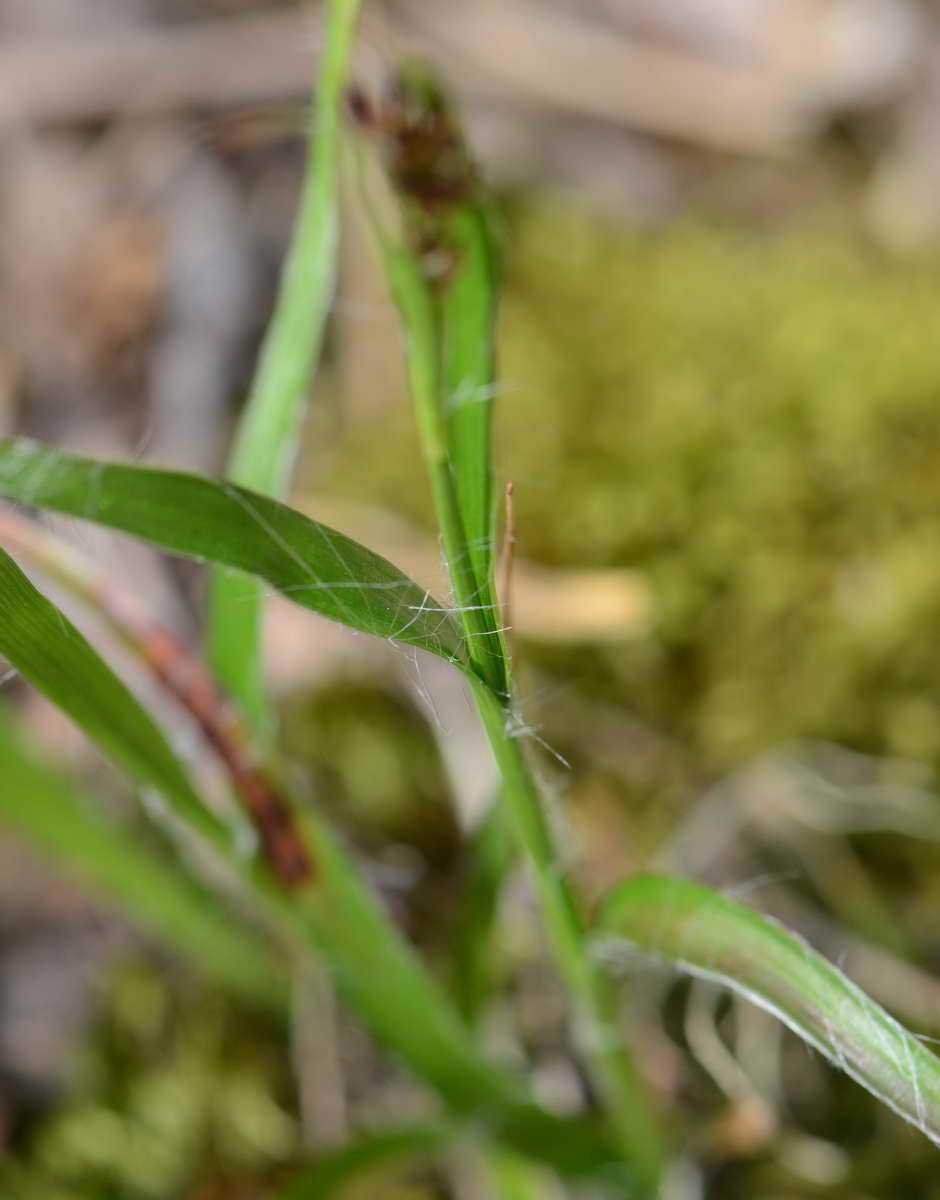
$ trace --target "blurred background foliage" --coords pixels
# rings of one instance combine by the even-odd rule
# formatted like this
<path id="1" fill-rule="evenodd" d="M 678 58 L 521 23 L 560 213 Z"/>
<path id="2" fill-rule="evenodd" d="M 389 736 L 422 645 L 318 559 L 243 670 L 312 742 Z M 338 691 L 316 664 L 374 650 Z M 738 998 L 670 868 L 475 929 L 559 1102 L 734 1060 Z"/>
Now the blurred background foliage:
<path id="1" fill-rule="evenodd" d="M 12 1158 L 0 1172 L 5 1195 L 25 1200 L 80 1196 L 101 1197 L 194 1195 L 204 1197 L 273 1196 L 274 1169 L 296 1146 L 295 1120 L 286 1101 L 291 1091 L 283 1053 L 265 1029 L 233 1013 L 223 998 L 181 983 L 172 989 L 144 960 L 125 965 L 111 981 L 107 999 L 76 1059 L 69 1104 L 44 1121 L 31 1137 L 29 1163 Z M 194 1175 L 205 1180 L 197 1190 L 190 1190 Z"/>
<path id="2" fill-rule="evenodd" d="M 497 438 L 501 474 L 515 483 L 515 610 L 525 718 L 543 742 L 542 773 L 571 821 L 575 869 L 591 898 L 629 868 L 664 865 L 733 889 L 795 926 L 919 1032 L 940 1033 L 937 764 L 940 760 L 940 277 L 937 140 L 940 33 L 931 3 L 753 0 L 748 4 L 598 0 L 582 5 L 401 2 L 369 5 L 358 72 L 376 86 L 400 48 L 428 50 L 454 82 L 497 196 L 506 278 Z M 88 450 L 215 470 L 241 398 L 289 227 L 303 151 L 279 105 L 303 99 L 318 6 L 186 0 L 0 2 L 0 292 L 0 426 Z M 285 1164 L 325 1142 L 292 1073 L 288 1033 L 239 1007 L 27 858 L 11 838 L 0 883 L 0 1191 L 18 1200 L 266 1200 L 280 1193 Z M 396 915 L 443 968 L 466 877 L 464 828 L 487 796 L 492 776 L 462 696 L 438 672 L 272 605 L 271 674 L 282 701 L 286 770 L 357 846 Z M 676 1198 L 939 1198 L 934 1149 L 743 1006 L 651 972 L 637 986 L 636 1041 L 688 1161 Z M 324 373 L 313 400 L 296 500 L 427 580 L 440 575 L 392 317 L 350 187 L 349 230 Z M 557 996 L 522 889 L 511 887 L 501 910 L 496 1031 L 559 1104 L 572 1098 Z M 338 1132 L 425 1103 L 344 1014 L 323 1022 L 345 1084 Z M 145 594 L 156 615 L 193 637 L 201 587 L 189 573 L 69 528 Z M 16 691 L 34 731 L 112 794 L 120 789 L 45 706 Z M 457 1168 L 384 1175 L 364 1195 L 476 1195 Z M 120 66 L 146 63 L 153 87 L 128 88 Z"/>

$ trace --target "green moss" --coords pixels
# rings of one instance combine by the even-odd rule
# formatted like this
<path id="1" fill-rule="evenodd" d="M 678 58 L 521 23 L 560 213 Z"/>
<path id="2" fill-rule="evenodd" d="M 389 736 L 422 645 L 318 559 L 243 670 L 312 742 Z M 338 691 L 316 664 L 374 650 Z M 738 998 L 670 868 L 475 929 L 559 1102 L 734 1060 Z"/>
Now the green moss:
<path id="1" fill-rule="evenodd" d="M 274 1194 L 265 1181 L 279 1165 L 300 1151 L 296 1118 L 280 1101 L 292 1092 L 280 1034 L 235 1012 L 225 998 L 140 962 L 126 965 L 113 982 L 94 1030 L 83 1051 L 81 1069 L 62 1105 L 36 1121 L 0 1161 L 0 1195 L 18 1200 L 170 1200 L 199 1193 L 199 1184 L 220 1175 L 252 1182 L 251 1194 L 263 1200 Z M 230 1195 L 244 1194 L 233 1186 Z"/>

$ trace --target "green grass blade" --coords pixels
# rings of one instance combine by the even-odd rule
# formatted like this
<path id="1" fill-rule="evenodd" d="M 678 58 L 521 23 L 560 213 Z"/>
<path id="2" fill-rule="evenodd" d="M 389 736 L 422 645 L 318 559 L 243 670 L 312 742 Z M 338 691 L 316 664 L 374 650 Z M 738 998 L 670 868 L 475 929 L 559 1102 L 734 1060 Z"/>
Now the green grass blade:
<path id="1" fill-rule="evenodd" d="M 379 143 L 389 183 L 399 203 L 401 229 L 394 234 L 386 231 L 376 210 L 366 204 L 381 251 L 390 291 L 399 312 L 407 346 L 407 363 L 414 410 L 459 616 L 467 637 L 468 653 L 476 672 L 498 693 L 509 691 L 509 664 L 492 587 L 493 506 L 489 442 L 493 393 L 493 345 L 496 297 L 495 250 L 482 202 L 477 175 L 449 100 L 436 78 L 419 63 L 407 63 L 397 69 Z"/>
<path id="2" fill-rule="evenodd" d="M 645 1084 L 615 1026 L 616 1000 L 611 984 L 592 957 L 581 905 L 564 868 L 549 818 L 518 738 L 511 735 L 511 709 L 479 680 L 469 677 L 476 703 L 503 779 L 505 815 L 528 864 L 555 959 L 575 1009 L 573 1028 L 576 1046 L 586 1062 L 611 1129 L 616 1133 L 625 1157 L 636 1166 L 639 1182 L 638 1196 L 656 1196 L 664 1151 L 655 1114 L 647 1096 Z"/>
<path id="3" fill-rule="evenodd" d="M 0 653 L 31 683 L 67 714 L 85 734 L 141 783 L 156 788 L 187 823 L 217 843 L 227 841 L 227 829 L 202 803 L 160 729 L 124 684 L 59 609 L 37 590 L 9 555 L 0 548 Z"/>
<path id="4" fill-rule="evenodd" d="M 55 773 L 28 751 L 7 713 L 0 708 L 0 759 L 3 777 L 0 789 L 0 820 L 28 836 L 40 848 L 111 902 L 115 902 L 139 925 L 188 957 L 193 966 L 260 1006 L 287 1015 L 289 999 L 286 974 L 248 931 L 220 909 L 217 899 L 196 884 L 182 869 L 143 848 L 134 838 L 106 821 L 66 778 Z"/>
<path id="5" fill-rule="evenodd" d="M 313 878 L 287 895 L 262 867 L 249 871 L 265 911 L 296 944 L 303 938 L 326 956 L 341 988 L 380 1039 L 420 1076 L 438 1090 L 451 1112 L 485 1126 L 494 1138 L 567 1172 L 629 1176 L 602 1134 L 588 1124 L 559 1121 L 530 1102 L 522 1085 L 487 1062 L 458 1013 L 390 922 L 329 830 L 313 817 L 307 824 L 314 868 Z M 296 572 L 298 553 L 324 554 L 325 532 L 282 505 L 244 492 L 254 515 L 247 520 L 239 489 L 200 478 L 78 461 L 19 442 L 6 459 L 0 446 L 0 475 L 14 496 L 84 516 L 93 514 L 108 523 L 178 549 L 219 555 L 221 546 L 241 546 L 263 527 L 261 559 L 273 579 L 288 587 L 278 570 L 288 564 Z M 214 819 L 199 806 L 155 725 L 82 637 L 33 586 L 5 554 L 0 561 L 0 650 L 134 774 L 171 795 L 183 812 L 212 836 Z M 232 553 L 231 565 L 259 567 Z M 302 534 L 299 553 L 290 543 L 298 528 Z M 384 563 L 399 590 L 404 579 Z M 267 515 L 260 527 L 256 518 L 259 504 Z"/>
<path id="6" fill-rule="evenodd" d="M 407 346 L 407 366 L 415 414 L 457 608 L 467 640 L 468 656 L 477 674 L 494 690 L 504 694 L 508 689 L 508 667 L 495 616 L 474 571 L 458 497 L 455 473 L 451 464 L 446 417 L 443 404 L 439 314 L 434 291 L 424 274 L 419 254 L 382 241 L 383 260 L 390 289 L 401 318 Z"/>
<path id="7" fill-rule="evenodd" d="M 494 511 L 491 460 L 491 432 L 495 374 L 494 344 L 498 281 L 495 245 L 488 218 L 481 203 L 463 205 L 449 221 L 457 262 L 454 275 L 445 286 L 442 299 L 442 329 L 445 408 L 450 456 L 469 554 L 483 603 L 492 601 Z"/>
<path id="8" fill-rule="evenodd" d="M 452 101 L 434 72 L 422 60 L 412 59 L 400 63 L 375 119 L 362 121 L 364 131 L 379 149 L 387 180 L 398 201 L 401 223 L 395 234 L 384 230 L 377 210 L 366 202 L 383 251 L 390 280 L 410 344 L 410 360 L 425 358 L 434 377 L 430 385 L 412 380 L 419 423 L 436 426 L 431 434 L 423 430 L 423 441 L 431 459 L 446 455 L 473 574 L 477 582 L 477 604 L 487 602 L 492 564 L 492 519 L 490 437 L 494 374 L 494 332 L 498 287 L 497 254 L 480 179 Z M 431 314 L 432 333 L 421 330 L 421 305 Z M 416 280 L 407 281 L 408 262 Z M 434 398 L 425 403 L 423 392 Z"/>
<path id="9" fill-rule="evenodd" d="M 294 893 L 297 914 L 332 967 L 339 988 L 381 1041 L 442 1095 L 452 1115 L 477 1124 L 488 1136 L 568 1174 L 597 1175 L 625 1184 L 632 1180 L 631 1167 L 618 1162 L 616 1151 L 601 1130 L 588 1122 L 559 1120 L 530 1102 L 522 1083 L 490 1064 L 455 1008 L 413 950 L 390 924 L 331 833 L 318 822 L 311 822 L 310 838 L 318 873 L 312 883 Z"/>
<path id="10" fill-rule="evenodd" d="M 208 588 L 207 652 L 214 673 L 259 736 L 270 735 L 271 723 L 266 689 L 263 656 L 261 651 L 264 601 L 262 585 L 253 577 L 222 567 L 213 567 Z"/>
<path id="11" fill-rule="evenodd" d="M 357 543 L 279 503 L 231 484 L 189 474 L 76 458 L 25 440 L 0 442 L 0 495 L 41 508 L 47 508 L 103 524 L 146 540 L 172 552 L 225 565 L 258 576 L 302 606 L 357 630 L 418 646 L 451 660 L 460 653 L 461 635 L 455 622 L 430 595 L 384 559 Z"/>
<path id="12" fill-rule="evenodd" d="M 474 1029 L 480 1025 L 496 987 L 493 960 L 499 911 L 503 890 L 516 857 L 512 836 L 503 807 L 503 797 L 499 794 L 469 845 L 469 871 L 454 932 L 454 991 L 458 1006 L 466 1022 Z M 497 1147 L 491 1147 L 482 1159 L 487 1185 L 493 1197 L 502 1200 L 533 1200 L 546 1192 L 540 1171 L 530 1162 Z"/>
<path id="13" fill-rule="evenodd" d="M 490 517 L 479 483 L 489 473 L 489 417 L 455 429 L 445 381 L 457 382 L 462 369 L 480 381 L 485 404 L 492 395 L 492 308 L 494 289 L 490 246 L 482 241 L 485 229 L 477 223 L 478 184 L 446 98 L 435 79 L 419 66 L 403 68 L 396 76 L 396 95 L 387 112 L 385 156 L 392 185 L 400 198 L 403 234 L 397 243 L 376 224 L 390 289 L 403 322 L 414 410 L 458 611 L 465 633 L 473 694 L 505 783 L 506 806 L 532 871 L 558 965 L 563 971 L 576 1012 L 575 1031 L 608 1121 L 633 1168 L 640 1195 L 657 1194 L 661 1164 L 661 1142 L 642 1082 L 623 1045 L 608 1041 L 614 995 L 588 955 L 580 907 L 564 875 L 548 818 L 514 730 L 518 721 L 511 705 L 511 664 L 494 604 L 490 575 Z M 465 521 L 465 505 L 472 518 L 486 528 L 471 542 Z M 464 502 L 458 492 L 454 452 L 463 455 Z M 456 320 L 468 321 L 467 344 L 457 342 Z M 478 575 L 480 561 L 486 561 L 486 578 Z M 449 321 L 452 345 L 444 345 Z M 481 242 L 474 260 L 473 236 Z M 483 334 L 484 346 L 470 344 Z"/>
<path id="14" fill-rule="evenodd" d="M 458 1014 L 412 950 L 393 927 L 330 832 L 315 819 L 308 826 L 315 877 L 287 896 L 261 865 L 240 864 L 254 884 L 263 909 L 296 944 L 302 938 L 325 954 L 341 987 L 378 1036 L 418 1074 L 438 1090 L 453 1113 L 485 1123 L 496 1136 L 521 1151 L 549 1161 L 562 1170 L 592 1173 L 612 1158 L 605 1141 L 588 1126 L 557 1120 L 529 1102 L 521 1085 L 486 1061 Z M 6 553 L 0 550 L 0 652 L 137 779 L 160 790 L 188 823 L 226 850 L 227 830 L 202 805 L 158 727 L 72 624 L 32 584 Z M 105 879 L 117 890 L 131 880 L 127 863 L 112 859 L 99 864 Z M 30 792 L 8 787 L 15 779 L 4 755 L 3 804 L 21 803 Z M 76 839 L 76 852 L 95 844 L 92 833 Z M 46 821 L 34 833 L 49 840 L 54 834 Z M 130 908 L 145 901 L 129 892 L 125 900 Z M 170 916 L 174 924 L 181 911 L 171 903 Z"/>
<path id="15" fill-rule="evenodd" d="M 561 1169 L 592 1170 L 611 1156 L 604 1142 L 588 1128 L 559 1122 L 529 1102 L 521 1085 L 485 1061 L 457 1012 L 386 917 L 331 833 L 315 820 L 308 826 L 315 873 L 313 879 L 287 896 L 261 866 L 241 865 L 254 883 L 264 910 L 295 943 L 303 938 L 325 954 L 340 985 L 379 1037 L 420 1075 L 438 1089 L 452 1112 L 488 1123 L 496 1135 L 526 1153 L 547 1158 Z M 32 584 L 7 554 L 0 550 L 0 652 L 137 779 L 160 790 L 189 824 L 227 850 L 225 827 L 203 807 L 158 727 L 72 624 Z M 115 888 L 128 883 L 127 865 L 113 860 L 99 865 Z M 11 805 L 30 793 L 7 786 L 12 779 L 4 757 L 3 797 Z M 53 836 L 46 822 L 37 835 Z M 91 834 L 75 845 L 89 847 Z"/>
<path id="16" fill-rule="evenodd" d="M 928 1048 L 801 939 L 769 919 L 706 888 L 677 878 L 639 877 L 617 887 L 606 902 L 598 928 L 603 936 L 602 948 L 615 962 L 619 947 L 638 950 L 664 959 L 695 975 L 719 981 L 772 1013 L 833 1063 L 935 1142 L 940 1145 L 940 1061 Z"/>
<path id="17" fill-rule="evenodd" d="M 316 874 L 288 897 L 260 870 L 252 873 L 265 909 L 293 938 L 305 937 L 326 955 L 341 987 L 380 1038 L 416 1072 L 440 1092 L 451 1112 L 484 1125 L 493 1137 L 564 1172 L 629 1176 L 602 1134 L 587 1124 L 559 1121 L 530 1102 L 521 1085 L 486 1061 L 459 1015 L 388 920 L 329 831 L 314 819 L 308 823 Z M 201 805 L 157 727 L 74 627 L 36 590 L 8 555 L 0 553 L 0 651 L 134 775 L 164 792 L 191 823 L 220 842 L 216 820 Z M 216 538 L 239 540 L 240 528 L 216 527 L 212 514 L 219 502 L 226 517 L 234 488 L 191 477 L 70 460 L 20 444 L 12 455 L 16 470 L 0 469 L 8 487 L 12 477 L 28 484 L 13 493 L 85 516 L 92 507 L 111 524 L 138 531 L 141 521 L 154 540 L 162 541 L 167 527 L 184 530 L 211 553 Z M 265 525 L 265 541 L 279 563 L 284 552 L 277 512 L 307 525 L 304 519 L 270 500 L 274 526 Z M 322 549 L 323 533 L 315 532 L 313 542 Z"/>
<path id="18" fill-rule="evenodd" d="M 310 149 L 299 209 L 274 309 L 260 352 L 259 363 L 235 440 L 230 465 L 232 479 L 255 490 L 278 495 L 286 488 L 296 449 L 305 396 L 321 343 L 334 288 L 338 239 L 338 168 L 340 123 L 348 59 L 359 7 L 359 0 L 328 0 L 322 61 L 308 133 Z"/>
<path id="19" fill-rule="evenodd" d="M 565 1172 L 627 1175 L 603 1135 L 586 1124 L 559 1121 L 530 1102 L 522 1086 L 486 1061 L 456 1010 L 388 920 L 338 843 L 320 822 L 313 818 L 308 825 L 315 877 L 287 896 L 261 868 L 250 872 L 265 910 L 295 942 L 303 938 L 325 954 L 342 989 L 379 1038 L 440 1093 L 451 1112 L 483 1124 L 496 1138 Z M 202 808 L 157 728 L 79 633 L 30 583 L 6 554 L 0 561 L 0 651 L 134 775 L 161 789 L 196 826 L 219 842 L 215 820 Z M 227 519 L 234 486 L 191 477 L 70 460 L 21 444 L 17 451 L 33 466 L 25 472 L 0 470 L 7 487 L 14 475 L 29 486 L 13 490 L 24 499 L 46 502 L 80 516 L 93 507 L 108 524 L 137 531 L 141 519 L 153 538 L 166 544 L 166 523 L 206 546 L 205 553 L 218 552 L 217 540 L 245 540 L 242 528 L 215 525 L 215 504 Z M 272 501 L 252 496 L 252 504 L 266 504 L 274 526 L 266 526 L 265 541 L 278 564 L 284 555 L 278 518 L 280 510 L 310 535 L 305 519 Z M 315 530 L 312 544 L 322 552 L 323 534 Z"/>
<path id="20" fill-rule="evenodd" d="M 425 1124 L 362 1135 L 348 1145 L 321 1157 L 319 1162 L 301 1173 L 285 1193 L 285 1200 L 325 1200 L 342 1196 L 347 1186 L 363 1182 L 362 1177 L 372 1171 L 403 1159 L 407 1160 L 434 1154 L 455 1137 L 454 1130 L 446 1125 Z"/>
<path id="21" fill-rule="evenodd" d="M 359 7 L 359 0 L 331 0 L 326 6 L 326 28 L 322 63 L 308 137 L 310 149 L 300 205 L 275 307 L 263 342 L 254 379 L 236 437 L 228 472 L 230 479 L 257 492 L 283 497 L 295 455 L 306 392 L 322 343 L 334 285 L 338 237 L 338 170 L 340 119 L 348 58 Z M 210 586 L 209 654 L 217 675 L 255 724 L 263 728 L 268 724 L 263 678 L 262 593 L 257 581 L 225 570 L 217 570 Z"/>

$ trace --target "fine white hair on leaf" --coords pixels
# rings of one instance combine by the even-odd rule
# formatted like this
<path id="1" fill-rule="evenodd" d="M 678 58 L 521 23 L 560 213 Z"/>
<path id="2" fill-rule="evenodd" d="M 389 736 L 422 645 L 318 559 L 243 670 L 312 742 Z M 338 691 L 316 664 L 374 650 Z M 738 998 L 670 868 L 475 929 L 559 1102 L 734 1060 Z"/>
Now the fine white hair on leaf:
<path id="1" fill-rule="evenodd" d="M 462 381 L 454 390 L 449 397 L 447 403 L 448 409 L 452 411 L 469 405 L 487 403 L 502 395 L 518 390 L 519 385 L 515 381 L 503 380 L 483 383 L 479 383 L 468 379 Z"/>
<path id="2" fill-rule="evenodd" d="M 669 964 L 694 977 L 719 982 L 776 1017 L 803 1040 L 940 1146 L 940 1062 L 918 1039 L 796 934 L 790 933 L 772 920 L 686 881 L 648 877 L 629 880 L 614 891 L 601 924 L 606 931 L 592 942 L 592 952 L 608 964 L 623 965 L 639 953 Z"/>
<path id="3" fill-rule="evenodd" d="M 782 883 L 794 882 L 803 878 L 804 873 L 799 868 L 789 868 L 784 870 L 769 872 L 764 872 L 722 889 L 726 896 L 740 900 L 762 889 Z"/>
<path id="4" fill-rule="evenodd" d="M 536 728 L 526 723 L 518 713 L 510 712 L 507 718 L 505 731 L 508 737 L 514 739 L 529 740 L 533 741 L 541 747 L 563 767 L 567 770 L 571 770 L 571 763 L 542 737 Z"/>

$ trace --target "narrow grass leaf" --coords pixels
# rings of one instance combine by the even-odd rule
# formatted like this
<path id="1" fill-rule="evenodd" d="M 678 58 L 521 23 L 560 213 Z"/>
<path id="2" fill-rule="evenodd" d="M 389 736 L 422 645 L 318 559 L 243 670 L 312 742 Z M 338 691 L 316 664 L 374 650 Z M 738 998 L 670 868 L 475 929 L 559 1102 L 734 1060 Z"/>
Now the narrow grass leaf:
<path id="1" fill-rule="evenodd" d="M 306 394 L 322 342 L 334 286 L 338 236 L 338 173 L 340 118 L 348 58 L 359 7 L 359 0 L 329 0 L 325 7 L 326 25 L 322 62 L 309 131 L 310 150 L 299 209 L 275 307 L 261 349 L 258 365 L 235 441 L 228 474 L 233 481 L 268 495 L 283 497 L 295 455 Z M 214 574 L 210 596 L 209 651 L 217 676 L 261 729 L 268 724 L 263 680 L 262 595 L 257 581 L 221 569 Z"/>
<path id="2" fill-rule="evenodd" d="M 137 839 L 107 821 L 69 780 L 42 764 L 23 742 L 6 711 L 0 708 L 0 761 L 3 765 L 3 781 L 0 790 L 0 820 L 26 835 L 44 851 L 128 915 L 143 928 L 188 957 L 193 966 L 256 1004 L 286 1015 L 288 1008 L 287 976 L 273 955 L 269 955 L 251 933 L 220 907 L 218 899 L 197 885 L 181 868 L 138 843 Z"/>
<path id="3" fill-rule="evenodd" d="M 599 923 L 599 949 L 614 962 L 628 963 L 630 949 L 665 959 L 692 974 L 721 982 L 770 1012 L 836 1065 L 936 1143 L 940 1145 L 940 1060 L 928 1048 L 801 939 L 773 921 L 706 888 L 684 880 L 641 876 L 616 887 L 606 902 Z"/>
<path id="4" fill-rule="evenodd" d="M 378 1035 L 422 1076 L 438 1089 L 453 1112 L 485 1120 L 513 1146 L 575 1170 L 590 1168 L 608 1151 L 591 1130 L 563 1124 L 528 1102 L 520 1085 L 486 1061 L 452 1005 L 390 923 L 329 831 L 313 820 L 308 830 L 317 871 L 314 879 L 287 897 L 260 867 L 250 871 L 265 911 L 278 921 L 283 931 L 312 941 L 329 961 L 340 985 Z M 135 777 L 159 790 L 188 823 L 225 848 L 226 830 L 203 806 L 163 736 L 142 707 L 67 618 L 37 590 L 5 551 L 0 550 L 0 653 Z M 17 756 L 3 755 L 5 773 L 0 806 L 25 819 L 29 789 L 19 786 Z M 126 858 L 101 862 L 104 878 L 117 890 L 132 881 Z M 36 808 L 36 835 L 48 841 L 57 835 L 53 824 Z M 80 857 L 100 843 L 87 831 L 74 842 Z M 127 905 L 157 903 L 152 888 L 144 899 L 128 891 Z M 178 897 L 170 900 L 170 921 L 180 914 Z M 74 813 L 76 826 L 91 817 Z"/>
<path id="5" fill-rule="evenodd" d="M 616 1150 L 596 1123 L 556 1118 L 531 1102 L 521 1082 L 490 1063 L 452 1003 L 399 933 L 393 928 L 330 831 L 314 820 L 309 827 L 310 841 L 318 868 L 317 880 L 293 894 L 299 924 L 306 927 L 332 968 L 339 988 L 380 1040 L 441 1095 L 451 1114 L 476 1125 L 491 1138 L 570 1175 L 598 1176 L 628 1185 L 634 1177 L 631 1165 L 619 1162 Z"/>
<path id="6" fill-rule="evenodd" d="M 366 205 L 384 252 L 391 288 L 402 315 L 411 361 L 424 357 L 434 381 L 415 383 L 412 375 L 418 421 L 435 424 L 433 434 L 423 431 L 424 446 L 433 459 L 447 457 L 455 488 L 462 528 L 481 599 L 490 579 L 492 523 L 490 433 L 494 377 L 494 332 L 498 286 L 496 248 L 481 182 L 452 100 L 433 70 L 421 59 L 408 59 L 398 65 L 378 112 L 360 123 L 377 148 L 392 192 L 397 198 L 401 220 L 397 233 L 386 232 L 377 207 Z"/>
<path id="7" fill-rule="evenodd" d="M 68 715 L 86 735 L 142 783 L 156 788 L 186 822 L 218 843 L 227 840 L 226 828 L 203 804 L 161 730 L 124 684 L 62 612 L 37 590 L 9 555 L 0 548 L 0 653 L 33 685 Z"/>
<path id="8" fill-rule="evenodd" d="M 500 905 L 504 888 L 516 858 L 514 841 L 503 806 L 503 796 L 498 794 L 468 847 L 469 864 L 466 883 L 455 923 L 454 942 L 454 992 L 459 1009 L 468 1025 L 478 1029 L 484 1018 L 498 982 L 494 965 Z M 542 1169 L 500 1147 L 489 1147 L 481 1159 L 489 1191 L 500 1200 L 532 1200 L 545 1194 L 546 1187 Z"/>
<path id="9" fill-rule="evenodd" d="M 496 692 L 508 691 L 508 674 L 503 645 L 489 600 L 489 587 L 482 587 L 476 575 L 460 508 L 456 476 L 451 462 L 447 422 L 442 399 L 442 374 L 437 297 L 425 276 L 420 257 L 413 250 L 388 243 L 378 230 L 389 288 L 400 314 L 407 352 L 406 358 L 414 411 L 459 617 L 467 639 L 468 656 L 477 674 Z"/>
<path id="10" fill-rule="evenodd" d="M 453 1112 L 484 1121 L 511 1145 L 574 1170 L 590 1169 L 610 1153 L 590 1129 L 563 1124 L 530 1103 L 520 1085 L 485 1060 L 454 1008 L 389 921 L 332 835 L 314 819 L 308 829 L 316 870 L 314 878 L 287 897 L 260 865 L 244 864 L 266 912 L 295 943 L 302 937 L 326 955 L 342 988 L 381 1039 L 439 1091 Z M 226 849 L 226 829 L 204 808 L 163 736 L 142 707 L 67 618 L 38 591 L 10 557 L 0 549 L 0 653 L 137 779 L 158 789 L 186 822 Z M 28 790 L 19 788 L 12 757 L 3 784 L 3 799 L 23 820 Z M 127 861 L 112 860 L 99 864 L 106 880 L 117 890 L 131 881 Z M 49 841 L 56 832 L 37 807 L 38 835 Z M 75 843 L 78 854 L 91 854 L 95 835 L 87 833 Z M 145 899 L 128 892 L 127 904 L 156 902 L 152 890 Z M 180 913 L 178 899 L 171 902 L 171 921 Z"/>
<path id="11" fill-rule="evenodd" d="M 493 554 L 494 517 L 491 459 L 491 428 L 495 389 L 494 341 L 498 282 L 495 245 L 487 215 L 481 203 L 468 203 L 456 211 L 449 224 L 456 257 L 455 272 L 443 291 L 442 317 L 445 405 L 450 455 L 469 553 L 482 598 L 490 603 Z"/>
<path id="12" fill-rule="evenodd" d="M 530 1102 L 523 1085 L 487 1061 L 455 1008 L 392 925 L 329 830 L 313 817 L 306 823 L 316 869 L 314 878 L 287 896 L 260 866 L 250 873 L 265 911 L 295 945 L 303 938 L 326 956 L 342 990 L 382 1041 L 439 1092 L 449 1111 L 485 1130 L 489 1136 L 564 1173 L 602 1177 L 629 1186 L 633 1169 L 622 1163 L 603 1132 L 590 1122 L 560 1120 Z M 166 547 L 199 555 L 228 556 L 229 565 L 258 570 L 289 590 L 283 571 L 308 573 L 305 547 L 317 562 L 329 533 L 276 502 L 195 477 L 77 460 L 22 442 L 0 446 L 0 492 L 144 535 Z M 154 768 L 148 755 L 154 736 L 139 725 L 146 715 L 77 632 L 4 555 L 10 586 L 0 591 L 0 649 L 134 773 L 165 790 L 173 786 L 173 767 Z M 386 563 L 351 542 L 357 566 L 392 580 L 397 591 L 415 588 Z M 260 528 L 264 535 L 252 553 L 244 548 Z M 430 647 L 443 651 L 439 636 Z"/>
<path id="13" fill-rule="evenodd" d="M 493 597 L 492 574 L 493 507 L 491 497 L 490 428 L 493 393 L 493 330 L 496 294 L 495 256 L 475 171 L 450 102 L 435 76 L 420 62 L 408 62 L 399 66 L 379 120 L 365 126 L 380 148 L 390 188 L 399 202 L 400 228 L 394 233 L 386 230 L 376 208 L 365 202 L 382 255 L 389 289 L 400 314 L 415 416 L 460 619 L 467 637 L 468 653 L 477 674 L 498 693 L 509 691 L 508 655 Z"/>
<path id="14" fill-rule="evenodd" d="M 430 595 L 384 559 L 358 543 L 280 503 L 231 484 L 188 474 L 78 458 L 23 440 L 0 442 L 0 495 L 33 506 L 51 509 L 118 529 L 178 554 L 224 565 L 259 577 L 300 605 L 356 630 L 418 646 L 453 661 L 460 654 L 461 634 L 452 617 Z"/>
<path id="15" fill-rule="evenodd" d="M 396 242 L 376 223 L 390 289 L 400 313 L 405 338 L 413 405 L 458 610 L 467 641 L 471 687 L 504 781 L 507 804 L 520 843 L 530 861 L 556 957 L 580 1011 L 575 1030 L 609 1123 L 633 1169 L 638 1196 L 658 1194 L 661 1165 L 660 1139 L 643 1084 L 623 1045 L 608 1045 L 602 1035 L 613 999 L 608 983 L 588 959 L 584 926 L 576 900 L 561 870 L 554 837 L 533 778 L 513 731 L 510 658 L 492 596 L 489 502 L 489 414 L 462 417 L 470 424 L 454 427 L 448 387 L 458 387 L 465 372 L 471 387 L 487 376 L 478 397 L 487 405 L 492 397 L 492 264 L 477 217 L 477 182 L 443 91 L 422 66 L 406 67 L 396 74 L 394 95 L 384 115 L 384 156 L 392 186 L 401 200 L 402 236 Z M 464 501 L 459 495 L 455 452 L 463 456 Z M 476 523 L 479 537 L 469 537 L 465 510 Z M 473 328 L 458 334 L 454 322 L 463 319 Z M 444 336 L 449 319 L 453 342 L 448 350 Z M 442 307 L 454 285 L 450 310 Z M 483 347 L 470 341 L 483 335 Z"/>

